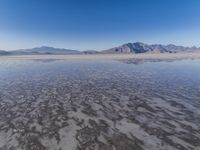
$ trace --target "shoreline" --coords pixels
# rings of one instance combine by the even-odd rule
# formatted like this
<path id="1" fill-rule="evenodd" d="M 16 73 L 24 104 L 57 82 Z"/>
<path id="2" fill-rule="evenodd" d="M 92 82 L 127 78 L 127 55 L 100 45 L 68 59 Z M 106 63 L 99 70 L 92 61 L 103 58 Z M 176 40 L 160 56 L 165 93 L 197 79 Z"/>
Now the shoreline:
<path id="1" fill-rule="evenodd" d="M 84 54 L 66 55 L 20 55 L 0 56 L 0 61 L 3 60 L 125 60 L 129 59 L 138 60 L 168 60 L 187 59 L 191 59 L 200 58 L 200 52 L 188 52 L 186 53 L 151 53 L 133 54 Z"/>

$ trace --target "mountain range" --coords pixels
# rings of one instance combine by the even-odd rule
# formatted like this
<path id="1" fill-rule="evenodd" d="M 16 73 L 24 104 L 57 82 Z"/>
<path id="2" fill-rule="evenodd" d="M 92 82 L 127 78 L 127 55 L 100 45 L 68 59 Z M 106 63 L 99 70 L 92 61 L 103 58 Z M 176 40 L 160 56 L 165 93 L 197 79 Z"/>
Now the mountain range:
<path id="1" fill-rule="evenodd" d="M 166 45 L 156 44 L 152 44 L 152 45 L 139 42 L 135 42 L 137 43 L 128 43 L 121 46 L 115 47 L 107 50 L 101 51 L 104 53 L 163 53 L 167 52 L 170 53 L 183 52 L 196 51 L 200 51 L 200 48 L 195 47 L 191 47 L 177 46 L 172 44 Z"/>
<path id="2" fill-rule="evenodd" d="M 80 51 L 68 49 L 61 48 L 57 48 L 45 46 L 41 46 L 43 47 L 38 47 L 30 49 L 22 49 L 11 51 L 10 52 L 14 54 L 77 54 L 81 53 Z"/>
<path id="3" fill-rule="evenodd" d="M 155 44 L 147 44 L 140 42 L 137 42 L 133 43 L 127 43 L 117 47 L 112 48 L 105 50 L 99 51 L 91 50 L 81 51 L 68 49 L 60 48 L 49 47 L 47 46 L 38 47 L 30 49 L 22 49 L 14 50 L 10 51 L 0 50 L 0 55 L 23 55 L 50 54 L 66 55 L 71 54 L 95 54 L 100 53 L 104 54 L 123 53 L 134 53 L 132 54 L 141 53 L 170 53 L 185 52 L 200 51 L 200 48 L 198 47 L 190 47 L 178 46 L 171 44 L 167 45 Z"/>

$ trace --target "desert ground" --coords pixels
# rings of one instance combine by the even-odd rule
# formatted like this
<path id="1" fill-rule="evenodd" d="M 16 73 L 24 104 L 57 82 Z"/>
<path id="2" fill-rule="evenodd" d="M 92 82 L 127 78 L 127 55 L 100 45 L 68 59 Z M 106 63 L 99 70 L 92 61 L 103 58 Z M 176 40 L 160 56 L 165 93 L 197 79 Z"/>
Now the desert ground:
<path id="1" fill-rule="evenodd" d="M 200 72 L 199 68 L 200 62 L 200 53 L 181 53 L 177 54 L 170 54 L 106 55 L 38 55 L 16 56 L 0 56 L 0 150 L 200 150 L 200 103 L 199 99 L 200 95 Z"/>
<path id="2" fill-rule="evenodd" d="M 71 55 L 22 55 L 4 56 L 0 56 L 0 60 L 40 60 L 38 59 L 45 60 L 49 60 L 53 59 L 60 60 L 97 60 L 102 59 L 122 60 L 132 59 L 141 60 L 172 60 L 183 59 L 187 59 L 200 58 L 200 52 L 189 52 L 185 53 L 183 52 L 181 53 L 150 53 L 132 54 L 89 54 Z"/>

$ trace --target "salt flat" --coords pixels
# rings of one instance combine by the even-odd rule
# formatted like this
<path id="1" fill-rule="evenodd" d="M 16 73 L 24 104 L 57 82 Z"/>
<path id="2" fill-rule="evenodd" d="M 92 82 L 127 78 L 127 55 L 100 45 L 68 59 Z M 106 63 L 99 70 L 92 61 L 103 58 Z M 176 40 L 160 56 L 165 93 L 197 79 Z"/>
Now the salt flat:
<path id="1" fill-rule="evenodd" d="M 109 150 L 200 150 L 200 103 L 199 99 L 200 95 L 200 59 L 183 59 L 185 54 L 180 55 L 174 54 L 164 55 L 150 54 L 133 56 L 125 55 L 107 55 L 59 56 L 61 55 L 23 56 L 1 57 L 0 62 L 0 149 L 5 150 Z M 136 57 L 145 58 L 156 58 L 153 62 L 143 63 L 137 63 L 131 58 Z M 160 61 L 161 56 L 168 59 L 179 57 L 184 60 Z M 54 58 L 64 58 L 64 60 L 59 60 Z M 22 62 L 20 58 L 24 58 Z"/>
<path id="2" fill-rule="evenodd" d="M 67 60 L 75 60 L 79 59 L 84 60 L 91 60 L 108 59 L 112 60 L 127 59 L 148 59 L 155 60 L 157 59 L 166 60 L 185 59 L 200 58 L 200 52 L 189 52 L 185 53 L 184 52 L 180 53 L 150 53 L 132 54 L 89 54 L 71 55 L 18 55 L 4 56 L 0 56 L 0 60 L 29 60 L 48 59 Z"/>

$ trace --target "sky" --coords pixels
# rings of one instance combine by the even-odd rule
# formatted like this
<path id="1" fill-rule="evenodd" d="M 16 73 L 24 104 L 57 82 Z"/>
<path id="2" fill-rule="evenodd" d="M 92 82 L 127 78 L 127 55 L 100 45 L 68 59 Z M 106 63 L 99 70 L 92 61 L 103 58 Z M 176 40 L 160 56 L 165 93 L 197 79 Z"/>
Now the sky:
<path id="1" fill-rule="evenodd" d="M 200 0 L 0 0 L 0 50 L 11 50 L 23 48 L 29 48 L 41 46 L 50 46 L 62 48 L 66 48 L 80 50 L 101 50 L 106 49 L 126 43 L 131 42 L 138 42 L 138 41 L 150 44 L 174 44 L 186 46 L 196 46 L 200 47 Z"/>

